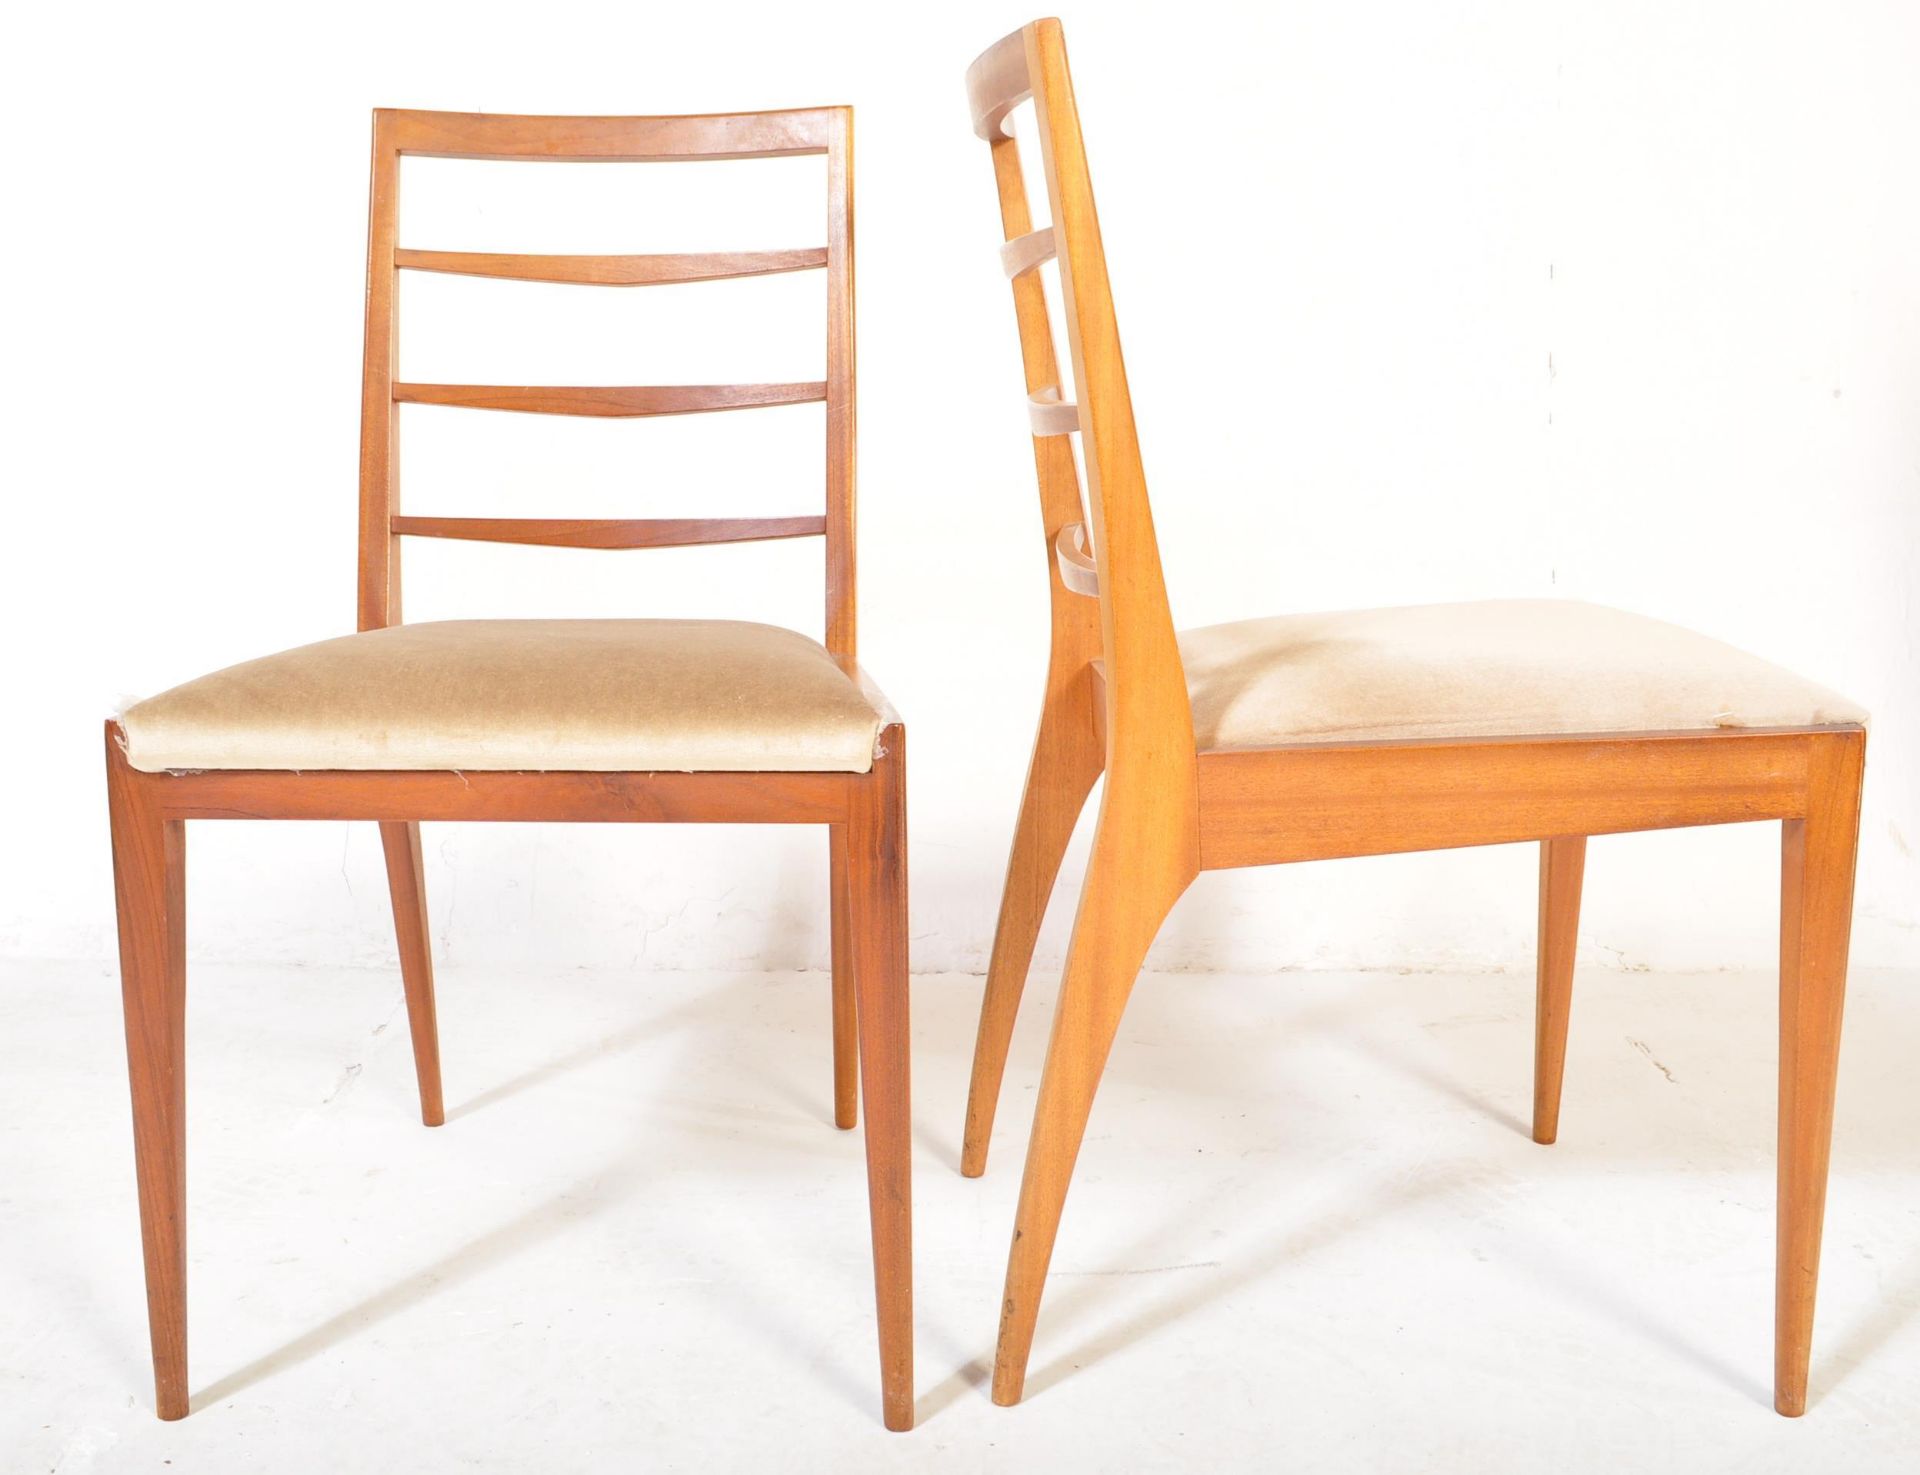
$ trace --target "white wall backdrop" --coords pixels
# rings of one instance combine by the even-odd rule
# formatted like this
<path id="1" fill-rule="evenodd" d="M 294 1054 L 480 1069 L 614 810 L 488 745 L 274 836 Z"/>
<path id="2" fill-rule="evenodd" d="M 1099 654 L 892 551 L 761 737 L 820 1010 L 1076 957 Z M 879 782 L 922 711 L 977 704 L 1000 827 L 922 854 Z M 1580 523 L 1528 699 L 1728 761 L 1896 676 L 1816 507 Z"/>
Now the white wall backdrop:
<path id="1" fill-rule="evenodd" d="M 1426 4 L 1090 4 L 1065 13 L 1177 619 L 1187 625 L 1284 610 L 1504 596 L 1586 597 L 1697 626 L 1843 690 L 1875 711 L 1854 955 L 1868 965 L 1920 958 L 1920 87 L 1920 10 L 1905 1 Z M 6 556 L 8 842 L 0 852 L 0 951 L 109 958 L 113 932 L 99 727 L 117 698 L 351 627 L 368 109 L 376 105 L 533 112 L 676 112 L 853 101 L 857 124 L 863 658 L 910 721 L 915 966 L 982 967 L 1045 660 L 1043 558 L 987 157 L 968 129 L 960 75 L 975 52 L 1031 15 L 1013 4 L 740 4 L 718 9 L 605 4 L 43 8 L 15 18 L 4 92 L 9 151 Z M 825 838 L 813 831 L 429 826 L 429 886 L 441 957 L 563 966 L 823 965 Z M 676 509 L 809 511 L 820 498 L 819 410 L 605 424 L 409 408 L 405 500 L 417 512 L 670 515 Z M 407 377 L 566 383 L 815 376 L 821 281 L 809 276 L 626 293 L 415 277 L 403 302 Z M 1202 877 L 1156 949 L 1163 967 L 1528 966 L 1535 854 L 1512 848 Z M 619 251 L 819 244 L 817 161 L 698 166 L 406 165 L 403 245 Z M 716 613 L 820 627 L 818 544 L 611 554 L 412 543 L 407 613 Z M 205 825 L 190 835 L 191 948 L 198 957 L 376 963 L 392 957 L 378 842 L 371 825 Z M 1596 841 L 1589 864 L 1585 960 L 1620 967 L 1767 966 L 1775 955 L 1777 832 L 1753 826 Z M 1041 951 L 1058 958 L 1068 909 L 1056 905 Z"/>

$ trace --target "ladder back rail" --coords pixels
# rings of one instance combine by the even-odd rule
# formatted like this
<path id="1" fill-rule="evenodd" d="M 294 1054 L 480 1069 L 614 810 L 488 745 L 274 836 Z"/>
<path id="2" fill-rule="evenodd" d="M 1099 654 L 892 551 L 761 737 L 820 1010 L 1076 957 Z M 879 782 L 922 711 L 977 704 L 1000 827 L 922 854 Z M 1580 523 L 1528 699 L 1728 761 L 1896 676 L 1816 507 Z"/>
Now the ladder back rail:
<path id="1" fill-rule="evenodd" d="M 374 112 L 363 379 L 357 623 L 360 629 L 380 628 L 402 620 L 398 539 L 408 536 L 604 548 L 669 546 L 825 535 L 825 646 L 838 658 L 856 656 L 855 433 L 851 108 L 817 108 L 675 117 L 548 117 L 379 109 Z M 788 518 L 628 519 L 422 518 L 402 515 L 398 489 L 400 403 L 592 417 L 658 416 L 825 402 L 825 507 L 820 514 Z M 826 368 L 820 381 L 771 384 L 596 386 L 428 384 L 397 378 L 397 276 L 403 270 L 582 285 L 642 286 L 820 270 L 826 271 Z M 401 160 L 405 156 L 481 160 L 660 163 L 821 156 L 825 173 L 824 245 L 787 250 L 565 255 L 403 249 L 397 244 Z"/>
<path id="2" fill-rule="evenodd" d="M 394 515 L 390 523 L 395 535 L 511 544 L 610 550 L 688 546 L 788 539 L 824 535 L 827 520 L 821 515 L 775 518 L 631 519 L 473 518 Z"/>
<path id="3" fill-rule="evenodd" d="M 1029 394 L 1027 401 L 1032 432 L 1035 436 L 1046 437 L 1066 435 L 1080 430 L 1079 408 L 1074 402 L 1062 400 L 1057 386 L 1049 386 Z"/>
<path id="4" fill-rule="evenodd" d="M 528 413 L 599 417 L 638 417 L 691 414 L 820 402 L 828 398 L 825 381 L 799 383 L 644 386 L 519 386 L 394 382 L 392 391 L 395 402 Z"/>
<path id="5" fill-rule="evenodd" d="M 984 140 L 994 142 L 1010 138 L 1001 125 L 1007 116 L 1032 94 L 1026 45 L 1025 29 L 1010 34 L 980 55 L 968 69 L 965 81 L 975 133 Z"/>
<path id="6" fill-rule="evenodd" d="M 1009 240 L 1001 247 L 1000 253 L 1004 272 L 1010 279 L 1019 277 L 1054 259 L 1056 254 L 1054 230 L 1049 226 L 1036 231 L 1031 231 Z"/>
<path id="7" fill-rule="evenodd" d="M 829 257 L 826 247 L 799 250 L 621 255 L 555 255 L 437 251 L 398 249 L 395 264 L 402 269 L 487 278 L 590 285 L 637 286 L 746 278 L 825 268 Z"/>

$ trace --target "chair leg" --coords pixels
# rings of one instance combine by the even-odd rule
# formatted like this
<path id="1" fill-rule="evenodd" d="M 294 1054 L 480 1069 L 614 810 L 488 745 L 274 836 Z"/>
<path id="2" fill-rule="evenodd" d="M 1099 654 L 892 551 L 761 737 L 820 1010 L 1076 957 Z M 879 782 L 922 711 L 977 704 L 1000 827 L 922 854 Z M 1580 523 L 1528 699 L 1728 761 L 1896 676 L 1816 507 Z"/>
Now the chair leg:
<path id="1" fill-rule="evenodd" d="M 860 785 L 846 832 L 851 965 L 857 991 L 858 1050 L 863 1091 L 884 1421 L 888 1430 L 907 1431 L 914 1423 L 911 1245 L 911 1135 L 909 1069 L 907 851 L 904 733 L 897 725 L 882 731 L 883 753 L 876 757 L 870 782 Z"/>
<path id="2" fill-rule="evenodd" d="M 1851 919 L 1865 734 L 1856 733 L 1815 739 L 1810 761 L 1808 813 L 1783 823 L 1778 1111 L 1775 1408 L 1784 1416 L 1798 1416 L 1805 1411 Z"/>
<path id="3" fill-rule="evenodd" d="M 379 826 L 386 861 L 423 1123 L 431 1127 L 445 1123 L 430 940 L 419 824 L 411 822 L 382 822 Z"/>
<path id="4" fill-rule="evenodd" d="M 157 1410 L 160 1419 L 177 1420 L 188 1413 L 185 1234 L 184 1037 L 185 967 L 184 824 L 163 818 L 153 803 L 153 781 L 130 769 L 116 743 L 108 737 L 108 791 L 138 1193 Z"/>
<path id="5" fill-rule="evenodd" d="M 1077 681 L 1053 689 L 1043 713 L 1030 765 L 1010 856 L 990 959 L 973 1061 L 963 1140 L 961 1172 L 971 1178 L 983 1174 L 1012 1034 L 1039 930 L 1066 849 L 1087 797 L 1104 766 L 1104 754 L 1092 721 L 1086 670 Z"/>
<path id="6" fill-rule="evenodd" d="M 1539 901 L 1533 1118 L 1533 1141 L 1551 1145 L 1557 1138 L 1570 1010 L 1578 922 L 1587 840 L 1583 835 L 1543 840 L 1540 849 Z"/>
<path id="7" fill-rule="evenodd" d="M 852 1129 L 858 1121 L 858 1082 L 857 999 L 852 960 L 851 926 L 849 918 L 847 825 L 829 825 L 830 863 L 830 928 L 833 1094 L 835 1125 L 842 1129 Z"/>
<path id="8" fill-rule="evenodd" d="M 1130 826 L 1114 823 L 1110 790 L 1081 897 L 1043 1073 L 1018 1205 L 1005 1285 L 992 1388 L 994 1402 L 1013 1406 L 1021 1396 L 1041 1299 L 1064 1202 L 1096 1090 L 1130 992 L 1154 935 L 1191 877 L 1169 879 L 1167 866 L 1129 864 L 1128 845 L 1137 850 L 1143 838 Z"/>

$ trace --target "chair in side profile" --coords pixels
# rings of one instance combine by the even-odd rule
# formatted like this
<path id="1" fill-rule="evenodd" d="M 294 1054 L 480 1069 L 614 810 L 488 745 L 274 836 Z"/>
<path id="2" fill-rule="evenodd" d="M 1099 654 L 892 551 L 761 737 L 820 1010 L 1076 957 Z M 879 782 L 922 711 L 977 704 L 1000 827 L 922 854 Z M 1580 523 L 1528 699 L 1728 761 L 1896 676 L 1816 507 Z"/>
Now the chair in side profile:
<path id="1" fill-rule="evenodd" d="M 830 835 L 833 1079 L 836 1123 L 851 1128 L 863 1080 L 884 1418 L 893 1430 L 912 1426 L 904 726 L 855 661 L 855 387 L 850 109 L 818 109 L 684 117 L 525 117 L 380 110 L 374 120 L 360 488 L 358 632 L 220 671 L 135 705 L 107 727 L 107 767 L 139 1192 L 158 1414 L 169 1420 L 188 1413 L 184 1278 L 184 835 L 188 819 L 376 820 L 383 836 L 424 1122 L 444 1120 L 418 822 L 430 820 L 824 824 Z M 825 402 L 824 513 L 771 519 L 597 520 L 408 517 L 398 510 L 397 405 L 428 404 L 568 415 L 647 417 L 802 402 Z M 507 387 L 401 382 L 396 376 L 395 296 L 400 269 L 600 286 L 685 283 L 803 269 L 826 271 L 825 379 L 814 383 L 600 387 Z M 495 160 L 670 161 L 825 155 L 824 244 L 801 249 L 688 255 L 532 256 L 401 249 L 396 228 L 401 160 L 406 155 Z M 822 535 L 825 545 L 825 643 L 769 625 L 726 621 L 510 619 L 401 624 L 398 540 L 407 535 L 614 550 Z"/>
<path id="2" fill-rule="evenodd" d="M 1533 1137 L 1555 1140 L 1586 836 L 1761 819 L 1783 821 L 1775 1398 L 1781 1414 L 1803 1412 L 1828 1158 L 1865 740 L 1863 713 L 1836 695 L 1720 643 L 1649 619 L 1573 602 L 1517 601 L 1283 616 L 1176 633 L 1165 591 L 1084 147 L 1059 22 L 1041 19 L 989 48 L 966 74 L 975 132 L 990 144 L 1025 375 L 1051 587 L 1051 658 L 1044 703 L 1009 863 L 978 1034 L 964 1137 L 963 1172 L 982 1173 L 1013 1024 L 1042 914 L 1074 823 L 1096 778 L 1106 781 L 1037 1100 L 1005 1284 L 993 1385 L 996 1402 L 1019 1401 L 1058 1222 L 1100 1075 L 1146 949 L 1199 870 L 1534 840 L 1542 844 Z M 1035 230 L 1008 114 L 1031 97 L 1052 223 Z M 1039 267 L 1057 261 L 1076 397 L 1063 394 Z M 1088 506 L 1067 437 L 1081 435 Z"/>

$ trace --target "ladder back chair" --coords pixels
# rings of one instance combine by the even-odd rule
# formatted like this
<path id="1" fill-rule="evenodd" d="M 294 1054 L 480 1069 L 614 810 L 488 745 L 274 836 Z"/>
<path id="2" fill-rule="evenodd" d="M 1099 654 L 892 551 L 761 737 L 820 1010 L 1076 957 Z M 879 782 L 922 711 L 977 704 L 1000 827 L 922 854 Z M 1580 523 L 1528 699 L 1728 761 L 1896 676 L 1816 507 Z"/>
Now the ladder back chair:
<path id="1" fill-rule="evenodd" d="M 1803 1412 L 1827 1169 L 1865 743 L 1864 713 L 1835 694 L 1715 641 L 1645 618 L 1574 602 L 1518 601 L 1284 616 L 1176 633 L 1164 584 L 1084 147 L 1059 22 L 1032 22 L 980 55 L 966 76 L 975 132 L 990 145 L 1025 378 L 1051 590 L 1051 663 L 991 953 L 964 1128 L 963 1173 L 982 1174 L 1011 1034 L 1039 925 L 1073 827 L 1096 778 L 1106 779 L 1038 1095 L 1007 1270 L 993 1382 L 997 1403 L 1019 1401 L 1059 1219 L 1099 1078 L 1146 950 L 1188 883 L 1206 869 L 1528 841 L 1541 843 L 1533 1138 L 1551 1144 L 1557 1131 L 1583 861 L 1587 835 L 1755 820 L 1782 821 L 1775 1401 L 1783 1415 Z M 1009 114 L 1029 97 L 1052 220 L 1035 229 Z M 1056 261 L 1076 397 L 1063 390 L 1040 267 Z M 1069 436 L 1081 436 L 1085 505 Z"/>
<path id="2" fill-rule="evenodd" d="M 188 1413 L 184 1230 L 184 822 L 233 818 L 369 820 L 381 826 L 424 1122 L 444 1121 L 419 826 L 425 820 L 822 824 L 829 829 L 834 1120 L 850 1129 L 863 1080 L 884 1421 L 893 1430 L 912 1426 L 904 725 L 856 662 L 854 290 L 851 109 L 834 108 L 682 117 L 532 117 L 381 110 L 374 115 L 362 429 L 357 633 L 219 671 L 134 705 L 107 726 L 106 757 L 142 1231 L 158 1415 L 172 1420 Z M 412 517 L 401 513 L 397 485 L 399 404 L 428 404 L 563 415 L 654 417 L 806 402 L 825 403 L 825 507 L 820 513 L 784 517 L 617 520 Z M 647 286 L 820 269 L 826 273 L 826 376 L 809 383 L 590 387 L 416 384 L 396 378 L 396 285 L 402 269 L 586 285 Z M 515 255 L 403 249 L 397 229 L 402 157 L 649 162 L 825 155 L 824 244 L 769 251 L 639 255 Z M 825 643 L 767 624 L 709 620 L 481 620 L 401 624 L 399 540 L 409 535 L 608 550 L 815 536 L 825 538 Z"/>

